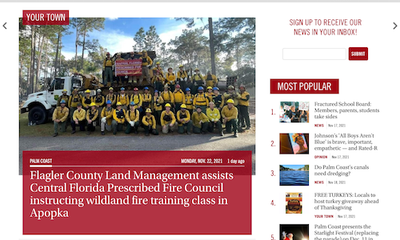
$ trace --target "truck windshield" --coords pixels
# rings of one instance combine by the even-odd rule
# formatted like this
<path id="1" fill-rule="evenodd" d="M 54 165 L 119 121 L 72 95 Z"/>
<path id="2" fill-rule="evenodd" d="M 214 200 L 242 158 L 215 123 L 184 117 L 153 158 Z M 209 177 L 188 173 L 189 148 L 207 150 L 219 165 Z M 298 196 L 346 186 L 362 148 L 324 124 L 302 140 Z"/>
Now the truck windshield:
<path id="1" fill-rule="evenodd" d="M 48 89 L 49 91 L 58 90 L 63 90 L 64 88 L 64 79 L 58 78 L 57 78 L 53 80 L 50 85 Z"/>

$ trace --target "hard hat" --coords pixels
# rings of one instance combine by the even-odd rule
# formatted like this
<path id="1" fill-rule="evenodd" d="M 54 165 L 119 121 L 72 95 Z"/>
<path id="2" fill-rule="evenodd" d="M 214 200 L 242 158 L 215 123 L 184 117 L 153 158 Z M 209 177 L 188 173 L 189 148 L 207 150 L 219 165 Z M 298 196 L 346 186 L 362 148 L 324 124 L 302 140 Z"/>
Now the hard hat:
<path id="1" fill-rule="evenodd" d="M 117 53 L 117 56 L 121 56 L 121 53 Z"/>
<path id="2" fill-rule="evenodd" d="M 195 71 L 199 71 L 198 67 L 197 69 L 196 67 Z"/>
<path id="3" fill-rule="evenodd" d="M 241 88 L 245 89 L 245 87 L 242 83 L 239 88 Z"/>
<path id="4" fill-rule="evenodd" d="M 95 102 L 93 102 L 89 105 L 92 106 L 96 106 Z"/>
<path id="5" fill-rule="evenodd" d="M 110 91 L 113 90 L 114 90 L 111 86 L 109 89 Z"/>
<path id="6" fill-rule="evenodd" d="M 85 93 L 90 93 L 91 91 L 90 90 L 86 90 Z"/>
<path id="7" fill-rule="evenodd" d="M 179 68 L 183 67 L 183 65 L 179 65 Z"/>
<path id="8" fill-rule="evenodd" d="M 180 88 L 180 85 L 178 84 L 174 87 L 176 88 Z"/>
<path id="9" fill-rule="evenodd" d="M 120 106 L 122 105 L 121 102 L 116 102 L 118 103 L 115 105 Z"/>
<path id="10" fill-rule="evenodd" d="M 159 60 L 157 63 L 156 61 L 156 65 L 160 65 L 160 64 Z"/>
<path id="11" fill-rule="evenodd" d="M 147 51 L 145 50 L 143 50 L 142 53 L 147 53 Z"/>
<path id="12" fill-rule="evenodd" d="M 107 51 L 106 55 L 110 55 L 109 51 L 108 53 Z"/>
<path id="13" fill-rule="evenodd" d="M 106 103 L 107 104 L 112 104 L 112 101 L 111 100 L 107 100 Z"/>
<path id="14" fill-rule="evenodd" d="M 146 111 L 147 112 L 151 113 L 153 111 L 149 108 L 147 108 Z"/>
<path id="15" fill-rule="evenodd" d="M 170 85 L 166 84 L 165 83 L 164 88 L 169 88 L 169 86 Z"/>
<path id="16" fill-rule="evenodd" d="M 212 90 L 212 87 L 210 86 L 206 88 L 208 89 L 206 90 Z"/>
<path id="17" fill-rule="evenodd" d="M 191 91 L 191 89 L 190 88 L 186 88 L 185 91 Z"/>
<path id="18" fill-rule="evenodd" d="M 172 106 L 168 103 L 164 106 L 166 107 L 170 107 Z"/>
<path id="19" fill-rule="evenodd" d="M 97 89 L 97 93 L 101 93 L 103 91 L 101 89 Z"/>
<path id="20" fill-rule="evenodd" d="M 158 93 L 160 91 L 156 90 L 155 89 L 154 93 Z"/>
<path id="21" fill-rule="evenodd" d="M 130 106 L 134 106 L 136 104 L 133 102 L 134 101 L 130 102 Z"/>
<path id="22" fill-rule="evenodd" d="M 66 104 L 65 100 L 61 100 L 60 103 L 61 104 Z"/>
<path id="23" fill-rule="evenodd" d="M 123 87 L 121 87 L 120 90 L 123 91 L 126 89 Z"/>
<path id="24" fill-rule="evenodd" d="M 215 90 L 219 91 L 219 88 L 217 87 L 213 87 L 213 90 Z"/>
<path id="25" fill-rule="evenodd" d="M 201 86 L 197 89 L 199 90 L 203 90 L 205 89 Z"/>
<path id="26" fill-rule="evenodd" d="M 137 91 L 138 91 L 138 88 L 136 87 L 132 90 Z"/>
<path id="27" fill-rule="evenodd" d="M 63 93 L 68 91 L 65 89 L 64 88 L 62 92 L 63 92 Z"/>
<path id="28" fill-rule="evenodd" d="M 148 87 L 144 87 L 144 90 L 149 90 L 149 88 Z"/>
<path id="29" fill-rule="evenodd" d="M 186 109 L 186 105 L 184 104 L 182 104 L 181 106 L 181 110 L 182 108 L 185 109 Z"/>
<path id="30" fill-rule="evenodd" d="M 229 90 L 233 90 L 234 88 L 235 87 L 231 85 L 229 86 L 228 87 Z"/>
<path id="31" fill-rule="evenodd" d="M 233 104 L 235 102 L 231 99 L 230 99 L 226 101 L 228 102 L 226 103 L 232 103 Z"/>

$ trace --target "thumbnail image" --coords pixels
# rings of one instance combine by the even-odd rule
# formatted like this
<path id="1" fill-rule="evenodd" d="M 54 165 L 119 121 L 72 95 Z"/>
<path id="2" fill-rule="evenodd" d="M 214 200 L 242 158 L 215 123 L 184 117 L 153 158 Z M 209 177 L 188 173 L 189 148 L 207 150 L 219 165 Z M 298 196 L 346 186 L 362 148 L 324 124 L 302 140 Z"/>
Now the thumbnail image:
<path id="1" fill-rule="evenodd" d="M 280 240 L 309 240 L 309 225 L 307 224 L 281 224 L 280 227 L 280 231 L 279 231 L 281 235 L 280 238 Z"/>
<path id="2" fill-rule="evenodd" d="M 309 134 L 307 133 L 281 133 L 280 136 L 280 154 L 309 154 Z"/>
<path id="3" fill-rule="evenodd" d="M 253 151 L 253 173 L 255 173 L 255 105 L 256 100 L 255 77 L 255 18 L 235 18 L 231 17 L 195 18 L 109 18 L 69 18 L 69 25 L 51 26 L 24 25 L 21 17 L 19 24 L 19 71 L 14 73 L 19 75 L 19 132 L 20 162 L 24 150 L 104 151 L 108 150 L 123 151 L 127 150 L 156 151 Z"/>
<path id="4" fill-rule="evenodd" d="M 309 186 L 309 165 L 280 165 L 280 186 Z"/>
<path id="5" fill-rule="evenodd" d="M 284 123 L 309 123 L 309 102 L 298 102 L 284 101 L 280 103 L 279 122 Z"/>
<path id="6" fill-rule="evenodd" d="M 300 192 L 289 192 L 287 193 L 286 194 L 286 200 L 285 198 L 286 204 L 286 214 L 302 214 L 302 193 Z"/>

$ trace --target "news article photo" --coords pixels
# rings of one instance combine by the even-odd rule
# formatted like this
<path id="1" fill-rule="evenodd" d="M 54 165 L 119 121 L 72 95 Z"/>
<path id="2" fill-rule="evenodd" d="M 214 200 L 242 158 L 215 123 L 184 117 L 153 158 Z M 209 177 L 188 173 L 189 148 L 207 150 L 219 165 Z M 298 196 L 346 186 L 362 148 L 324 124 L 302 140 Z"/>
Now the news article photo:
<path id="1" fill-rule="evenodd" d="M 69 25 L 24 25 L 20 17 L 19 31 L 19 121 L 20 175 L 22 171 L 22 155 L 24 151 L 169 151 L 252 151 L 252 171 L 255 175 L 255 18 L 69 18 Z"/>

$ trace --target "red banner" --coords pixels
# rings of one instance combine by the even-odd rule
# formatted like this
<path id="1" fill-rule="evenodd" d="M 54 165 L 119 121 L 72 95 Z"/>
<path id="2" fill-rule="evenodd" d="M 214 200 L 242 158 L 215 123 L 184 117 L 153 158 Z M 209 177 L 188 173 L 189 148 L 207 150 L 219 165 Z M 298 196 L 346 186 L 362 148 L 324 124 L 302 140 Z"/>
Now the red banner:
<path id="1" fill-rule="evenodd" d="M 69 25 L 69 10 L 23 10 L 23 25 Z"/>
<path id="2" fill-rule="evenodd" d="M 251 157 L 252 151 L 50 151 L 23 151 L 23 234 L 186 234 L 251 234 Z"/>
<path id="3" fill-rule="evenodd" d="M 339 79 L 270 79 L 270 93 L 273 94 L 339 94 Z"/>
<path id="4" fill-rule="evenodd" d="M 135 59 L 133 60 L 119 60 L 115 61 L 115 75 L 118 76 L 140 76 L 142 73 L 142 63 L 141 59 Z"/>

